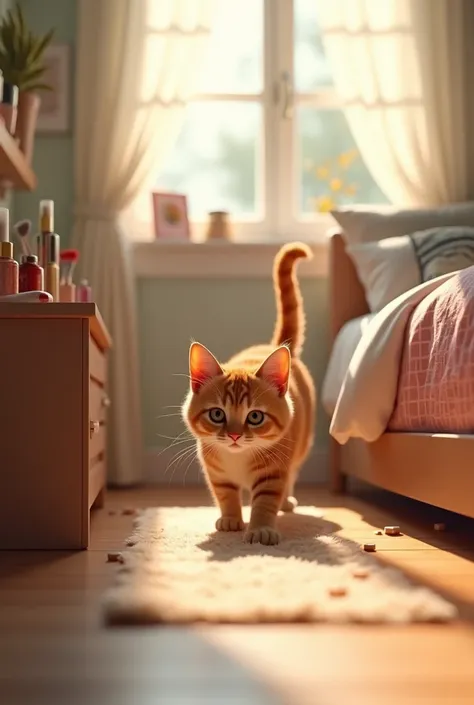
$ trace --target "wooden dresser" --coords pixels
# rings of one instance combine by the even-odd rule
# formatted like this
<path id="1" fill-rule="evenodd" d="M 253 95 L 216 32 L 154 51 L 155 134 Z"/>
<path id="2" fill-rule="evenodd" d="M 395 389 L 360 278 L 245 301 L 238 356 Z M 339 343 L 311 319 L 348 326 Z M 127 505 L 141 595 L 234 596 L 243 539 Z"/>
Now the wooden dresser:
<path id="1" fill-rule="evenodd" d="M 0 549 L 84 549 L 89 545 L 90 508 L 103 505 L 106 479 L 106 419 L 110 401 L 105 390 L 107 378 L 107 352 L 111 346 L 111 340 L 95 304 L 76 304 L 48 303 L 42 304 L 0 303 Z"/>

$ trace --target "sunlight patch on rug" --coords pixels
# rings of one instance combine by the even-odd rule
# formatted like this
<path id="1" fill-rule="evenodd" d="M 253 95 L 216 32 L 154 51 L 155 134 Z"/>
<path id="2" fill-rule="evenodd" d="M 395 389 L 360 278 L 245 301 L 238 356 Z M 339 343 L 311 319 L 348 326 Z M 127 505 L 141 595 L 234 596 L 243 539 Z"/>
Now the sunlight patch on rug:
<path id="1" fill-rule="evenodd" d="M 313 507 L 300 507 L 295 514 L 278 517 L 283 537 L 279 546 L 248 545 L 243 542 L 241 533 L 216 533 L 213 529 L 217 513 L 214 507 L 146 509 L 136 517 L 134 531 L 123 554 L 124 562 L 118 569 L 115 584 L 104 596 L 104 614 L 107 624 L 135 624 L 208 622 L 215 623 L 351 622 L 390 623 L 449 621 L 457 617 L 456 608 L 429 589 L 413 583 L 398 568 L 386 567 L 376 554 L 365 554 L 358 543 L 335 535 L 340 527 L 327 520 Z M 367 573 L 365 579 L 354 575 L 361 570 Z M 346 593 L 341 596 L 331 595 L 331 591 Z"/>

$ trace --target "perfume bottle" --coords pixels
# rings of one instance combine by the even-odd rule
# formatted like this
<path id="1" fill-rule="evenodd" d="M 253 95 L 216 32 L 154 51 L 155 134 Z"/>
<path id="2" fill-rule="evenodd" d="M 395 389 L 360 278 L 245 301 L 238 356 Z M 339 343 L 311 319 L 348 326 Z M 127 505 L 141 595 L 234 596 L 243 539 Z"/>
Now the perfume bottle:
<path id="1" fill-rule="evenodd" d="M 6 208 L 0 208 L 0 296 L 13 294 L 17 294 L 19 285 L 18 264 L 13 258 L 13 244 L 9 239 L 9 210 Z"/>

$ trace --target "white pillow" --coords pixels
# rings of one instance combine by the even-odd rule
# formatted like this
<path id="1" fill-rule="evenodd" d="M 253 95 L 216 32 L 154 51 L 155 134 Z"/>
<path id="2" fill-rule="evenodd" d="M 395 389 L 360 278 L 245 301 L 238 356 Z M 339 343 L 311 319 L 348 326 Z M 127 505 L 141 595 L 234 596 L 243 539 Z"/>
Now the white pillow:
<path id="1" fill-rule="evenodd" d="M 354 262 L 359 278 L 365 290 L 367 302 L 372 312 L 381 310 L 388 303 L 421 282 L 420 272 L 409 235 L 404 235 L 378 241 L 346 246 L 346 250 Z"/>
<path id="2" fill-rule="evenodd" d="M 377 241 L 346 245 L 346 250 L 354 262 L 359 278 L 364 288 L 371 312 L 378 311 L 398 296 L 421 283 L 433 278 L 474 265 L 474 227 L 453 226 L 428 229 L 401 236 L 388 238 Z"/>
<path id="3" fill-rule="evenodd" d="M 434 209 L 391 210 L 387 212 L 380 212 L 360 209 L 336 209 L 330 213 L 341 228 L 343 236 L 347 244 L 355 244 L 395 237 L 433 228 L 451 226 L 474 226 L 474 201 L 458 203 Z"/>

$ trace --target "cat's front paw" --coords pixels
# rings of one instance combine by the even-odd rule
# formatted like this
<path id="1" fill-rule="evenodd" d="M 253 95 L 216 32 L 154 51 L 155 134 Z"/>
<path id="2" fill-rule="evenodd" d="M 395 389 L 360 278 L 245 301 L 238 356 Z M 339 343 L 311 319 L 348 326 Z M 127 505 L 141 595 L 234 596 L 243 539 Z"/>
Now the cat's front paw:
<path id="1" fill-rule="evenodd" d="M 262 527 L 248 528 L 244 536 L 244 541 L 248 543 L 259 543 L 263 545 L 275 545 L 279 543 L 281 537 L 279 532 L 275 529 L 271 527 L 264 526 Z"/>
<path id="2" fill-rule="evenodd" d="M 217 531 L 228 532 L 232 532 L 239 531 L 243 530 L 245 525 L 242 519 L 237 517 L 231 517 L 221 516 L 216 522 L 215 527 Z"/>

